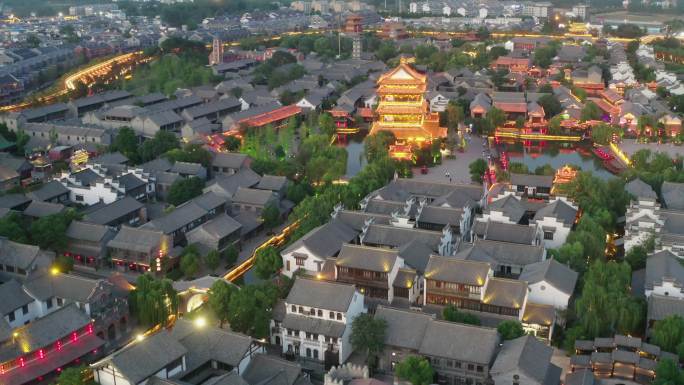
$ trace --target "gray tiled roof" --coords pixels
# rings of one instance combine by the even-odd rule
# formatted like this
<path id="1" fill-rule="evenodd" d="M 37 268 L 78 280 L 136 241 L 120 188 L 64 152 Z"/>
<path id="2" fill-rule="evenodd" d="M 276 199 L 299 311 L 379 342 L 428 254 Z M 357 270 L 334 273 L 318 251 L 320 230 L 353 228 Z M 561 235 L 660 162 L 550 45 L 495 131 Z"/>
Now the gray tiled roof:
<path id="1" fill-rule="evenodd" d="M 181 174 L 190 175 L 195 175 L 200 174 L 204 168 L 200 163 L 180 162 L 181 161 L 174 163 L 174 164 L 169 171 Z"/>
<path id="2" fill-rule="evenodd" d="M 145 338 L 144 340 L 133 343 L 116 352 L 112 355 L 93 365 L 95 367 L 101 367 L 110 362 L 131 384 L 136 384 L 150 377 L 170 363 L 186 354 L 187 350 L 181 343 L 170 337 L 170 332 L 164 329 L 161 331 Z"/>
<path id="3" fill-rule="evenodd" d="M 13 209 L 17 207 L 21 206 L 31 201 L 31 199 L 22 194 L 6 194 L 0 197 L 0 208 L 4 208 Z"/>
<path id="4" fill-rule="evenodd" d="M 564 385 L 594 385 L 598 383 L 598 380 L 594 376 L 593 372 L 588 369 L 581 369 L 574 372 L 566 374 Z"/>
<path id="5" fill-rule="evenodd" d="M 286 304 L 294 304 L 329 310 L 343 312 L 347 311 L 354 297 L 356 290 L 354 286 L 346 284 L 302 278 L 297 278 L 294 283 L 286 299 Z"/>
<path id="6" fill-rule="evenodd" d="M 24 284 L 25 291 L 38 300 L 44 301 L 52 297 L 58 297 L 70 301 L 74 301 L 82 303 L 88 303 L 93 295 L 101 288 L 109 284 L 104 280 L 96 280 L 70 274 L 60 274 L 54 275 L 46 271 L 41 271 L 31 275 Z"/>
<path id="7" fill-rule="evenodd" d="M 74 330 L 82 328 L 89 324 L 91 321 L 90 317 L 83 311 L 77 308 L 75 304 L 70 304 L 34 321 L 23 327 L 16 330 L 17 336 L 17 340 L 21 342 L 22 348 L 26 351 L 33 351 L 38 348 L 45 347 L 55 342 L 57 340 L 69 336 Z"/>
<path id="8" fill-rule="evenodd" d="M 492 277 L 489 280 L 483 295 L 483 303 L 491 305 L 517 309 L 522 309 L 527 295 L 528 287 L 527 282 L 511 279 Z"/>
<path id="9" fill-rule="evenodd" d="M 258 354 L 253 357 L 251 363 L 244 372 L 243 377 L 249 385 L 293 385 L 302 374 L 302 369 L 300 364 L 269 355 L 263 354 Z"/>
<path id="10" fill-rule="evenodd" d="M 529 335 L 525 335 L 516 339 L 505 341 L 502 348 L 494 362 L 491 371 L 492 376 L 503 375 L 520 371 L 540 385 L 555 385 L 559 383 L 559 378 L 549 379 L 549 370 L 555 371 L 550 361 L 553 353 L 552 348 L 542 343 L 534 337 Z"/>
<path id="11" fill-rule="evenodd" d="M 226 214 L 223 213 L 218 216 L 196 228 L 187 233 L 188 240 L 194 239 L 194 234 L 202 233 L 209 237 L 217 240 L 227 236 L 241 229 L 242 225 L 237 221 Z"/>
<path id="12" fill-rule="evenodd" d="M 95 158 L 90 160 L 90 163 L 104 165 L 124 164 L 130 160 L 120 152 L 113 152 L 111 153 L 106 153 Z"/>
<path id="13" fill-rule="evenodd" d="M 553 176 L 540 175 L 528 174 L 521 174 L 511 173 L 510 180 L 512 185 L 522 185 L 532 187 L 546 187 L 551 188 L 553 184 Z"/>
<path id="14" fill-rule="evenodd" d="M 363 229 L 364 225 L 367 220 L 372 219 L 373 223 L 380 224 L 389 224 L 390 216 L 386 215 L 368 213 L 360 211 L 353 210 L 349 210 L 341 209 L 337 214 L 335 218 L 353 229 L 357 231 L 361 231 Z"/>
<path id="15" fill-rule="evenodd" d="M 431 320 L 428 324 L 420 345 L 419 352 L 422 355 L 434 356 L 457 360 L 462 362 L 475 363 L 485 365 L 489 365 L 493 358 L 498 347 L 499 341 L 499 337 L 498 333 L 495 329 L 437 320 Z"/>
<path id="16" fill-rule="evenodd" d="M 239 204 L 243 204 L 261 206 L 265 206 L 272 202 L 277 201 L 277 198 L 274 192 L 270 190 L 264 190 L 241 187 L 238 187 L 235 193 L 232 198 L 233 203 Z"/>
<path id="17" fill-rule="evenodd" d="M 287 183 L 287 178 L 283 176 L 263 175 L 256 187 L 258 189 L 277 191 L 281 190 Z"/>
<path id="18" fill-rule="evenodd" d="M 33 298 L 28 295 L 24 290 L 21 283 L 13 279 L 0 285 L 0 316 L 4 316 L 23 306 L 33 302 Z"/>
<path id="19" fill-rule="evenodd" d="M 379 305 L 376 310 L 375 318 L 382 319 L 387 323 L 385 334 L 385 345 L 413 350 L 416 351 L 420 348 L 427 326 L 434 318 L 434 316 L 417 311 L 396 309 Z"/>
<path id="20" fill-rule="evenodd" d="M 512 195 L 508 195 L 504 197 L 493 201 L 488 204 L 487 208 L 487 212 L 493 211 L 502 212 L 506 216 L 513 222 L 516 223 L 520 222 L 526 211 L 519 199 L 518 199 Z"/>
<path id="21" fill-rule="evenodd" d="M 327 223 L 312 230 L 287 248 L 280 254 L 284 254 L 295 250 L 304 245 L 313 255 L 321 258 L 334 257 L 340 250 L 343 243 L 353 241 L 358 233 L 345 224 L 338 220 L 332 220 Z"/>
<path id="22" fill-rule="evenodd" d="M 665 296 L 652 293 L 648 299 L 648 314 L 647 318 L 649 321 L 653 320 L 658 321 L 667 318 L 668 316 L 675 315 L 684 316 L 684 299 L 669 296 Z"/>
<path id="23" fill-rule="evenodd" d="M 205 187 L 203 191 L 213 191 L 218 194 L 228 197 L 232 197 L 239 187 L 252 187 L 258 184 L 261 178 L 259 175 L 249 168 L 244 168 L 231 175 L 226 175 L 220 174 L 210 181 L 207 187 Z"/>
<path id="24" fill-rule="evenodd" d="M 364 245 L 343 244 L 339 254 L 335 260 L 336 266 L 348 267 L 378 272 L 389 272 L 393 267 L 397 260 L 397 251 L 381 248 L 362 246 Z"/>
<path id="25" fill-rule="evenodd" d="M 646 198 L 655 200 L 657 199 L 657 195 L 653 190 L 651 186 L 641 180 L 642 179 L 637 178 L 629 182 L 625 185 L 625 190 L 629 193 L 635 197 L 640 198 Z"/>
<path id="26" fill-rule="evenodd" d="M 525 225 L 504 223 L 489 220 L 487 221 L 476 221 L 472 227 L 474 234 L 481 238 L 489 240 L 514 243 L 527 244 L 533 244 L 538 235 L 535 227 Z"/>
<path id="27" fill-rule="evenodd" d="M 665 280 L 672 281 L 676 287 L 681 288 L 684 284 L 684 266 L 680 263 L 679 258 L 667 250 L 666 250 L 655 253 L 646 259 L 646 267 L 645 280 L 644 284 L 647 289 L 653 288 L 654 284 L 659 284 Z"/>
<path id="28" fill-rule="evenodd" d="M 484 286 L 491 269 L 490 264 L 485 262 L 469 261 L 453 257 L 443 256 L 431 255 L 427 266 L 425 270 L 425 279 L 432 280 L 455 283 L 459 283 L 476 286 Z"/>
<path id="29" fill-rule="evenodd" d="M 433 231 L 409 228 L 402 228 L 389 225 L 381 225 L 371 224 L 361 242 L 365 244 L 379 245 L 393 247 L 400 247 L 413 240 L 419 240 L 436 252 L 442 237 L 442 232 L 438 231 Z"/>
<path id="30" fill-rule="evenodd" d="M 97 224 L 106 225 L 130 213 L 141 209 L 144 205 L 135 199 L 129 196 L 127 196 L 104 206 L 97 210 L 89 213 L 85 215 L 84 220 L 85 221 Z"/>
<path id="31" fill-rule="evenodd" d="M 14 266 L 26 270 L 35 264 L 39 266 L 45 266 L 49 265 L 54 257 L 54 254 L 49 252 L 43 251 L 37 246 L 23 244 L 11 241 L 3 237 L 0 237 L 0 263 L 6 265 Z"/>
<path id="32" fill-rule="evenodd" d="M 238 169 L 243 167 L 248 159 L 247 155 L 239 153 L 231 153 L 221 152 L 215 154 L 212 162 L 212 166 L 222 167 L 226 167 L 234 169 Z"/>
<path id="33" fill-rule="evenodd" d="M 56 197 L 60 195 L 69 193 L 69 191 L 66 187 L 56 180 L 51 181 L 46 183 L 41 188 L 28 193 L 28 196 L 35 201 L 36 200 L 43 201 L 51 199 Z"/>
<path id="34" fill-rule="evenodd" d="M 426 206 L 420 211 L 420 215 L 416 218 L 417 222 L 441 225 L 449 225 L 458 227 L 463 213 L 463 208 L 456 208 L 433 206 Z"/>
<path id="35" fill-rule="evenodd" d="M 523 266 L 542 261 L 544 256 L 544 246 L 539 246 L 527 245 L 487 240 L 476 239 L 471 248 L 464 244 L 465 248 L 457 253 L 456 256 L 464 259 L 494 263 L 499 264 L 507 264 Z"/>
<path id="36" fill-rule="evenodd" d="M 32 201 L 29 205 L 24 211 L 23 214 L 29 217 L 38 218 L 45 217 L 51 215 L 58 214 L 66 210 L 66 208 L 63 204 L 45 202 L 41 201 Z"/>
<path id="37" fill-rule="evenodd" d="M 293 329 L 326 336 L 339 338 L 343 335 L 346 327 L 345 323 L 309 316 L 286 313 L 281 325 L 288 329 Z"/>
<path id="38" fill-rule="evenodd" d="M 176 323 L 171 331 L 171 338 L 180 342 L 187 351 L 186 361 L 187 371 L 191 371 L 195 369 L 209 361 L 217 361 L 234 367 L 238 366 L 244 357 L 248 354 L 253 342 L 251 337 L 237 333 L 213 327 L 206 327 L 199 330 L 191 321 L 180 319 Z"/>
<path id="39" fill-rule="evenodd" d="M 664 182 L 661 188 L 661 192 L 665 206 L 669 209 L 684 210 L 684 183 Z"/>
<path id="40" fill-rule="evenodd" d="M 123 225 L 117 235 L 108 243 L 108 247 L 126 250 L 132 250 L 145 253 L 159 246 L 162 241 L 164 235 L 162 231 L 158 231 L 154 229 L 146 228 L 134 228 Z"/>
<path id="41" fill-rule="evenodd" d="M 430 257 L 435 251 L 419 240 L 413 240 L 398 248 L 398 256 L 402 257 L 407 265 L 415 269 L 422 274 L 426 268 Z"/>
<path id="42" fill-rule="evenodd" d="M 527 282 L 531 284 L 543 281 L 549 284 L 564 293 L 569 295 L 573 294 L 578 277 L 578 273 L 551 258 L 544 261 L 524 266 L 519 279 Z"/>
<path id="43" fill-rule="evenodd" d="M 546 217 L 554 217 L 567 226 L 572 226 L 575 220 L 577 214 L 577 210 L 562 199 L 559 199 L 541 208 L 535 213 L 534 220 L 539 221 Z"/>

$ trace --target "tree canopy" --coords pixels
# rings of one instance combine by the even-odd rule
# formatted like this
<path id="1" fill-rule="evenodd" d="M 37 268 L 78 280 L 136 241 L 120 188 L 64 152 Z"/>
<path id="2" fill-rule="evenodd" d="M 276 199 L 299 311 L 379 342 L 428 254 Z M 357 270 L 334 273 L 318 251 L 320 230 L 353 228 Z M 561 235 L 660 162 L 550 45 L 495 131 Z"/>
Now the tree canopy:
<path id="1" fill-rule="evenodd" d="M 282 268 L 282 259 L 276 248 L 272 246 L 268 246 L 260 249 L 256 252 L 256 258 L 254 264 L 256 276 L 262 279 L 267 279 L 273 276 L 278 270 Z"/>
<path id="2" fill-rule="evenodd" d="M 149 274 L 144 274 L 137 277 L 135 288 L 129 294 L 129 306 L 132 314 L 136 316 L 141 325 L 148 328 L 159 324 L 164 325 L 168 322 L 169 316 L 177 313 L 178 307 L 178 298 L 177 293 L 172 285 L 172 281 L 168 279 L 158 279 Z"/>
<path id="3" fill-rule="evenodd" d="M 480 319 L 476 316 L 470 313 L 458 311 L 460 310 L 454 305 L 449 305 L 443 309 L 442 314 L 444 319 L 451 322 L 455 322 L 474 325 L 480 325 Z"/>
<path id="4" fill-rule="evenodd" d="M 217 280 L 210 288 L 208 296 L 208 305 L 216 317 L 220 322 L 220 326 L 223 327 L 224 322 L 228 320 L 230 315 L 230 301 L 233 294 L 239 289 L 222 280 Z"/>
<path id="5" fill-rule="evenodd" d="M 428 385 L 434 382 L 434 371 L 429 362 L 425 357 L 413 356 L 409 356 L 400 362 L 396 364 L 395 371 L 396 375 L 402 380 L 410 382 L 413 385 Z"/>
<path id="6" fill-rule="evenodd" d="M 525 333 L 523 329 L 522 325 L 519 321 L 515 320 L 506 320 L 498 324 L 497 329 L 498 333 L 500 334 L 503 340 L 511 340 L 523 336 Z"/>
<path id="7" fill-rule="evenodd" d="M 167 201 L 175 206 L 177 206 L 185 202 L 202 194 L 204 186 L 204 181 L 197 177 L 190 177 L 177 180 L 170 187 L 168 192 Z"/>
<path id="8" fill-rule="evenodd" d="M 257 285 L 248 285 L 236 291 L 230 296 L 229 311 L 227 319 L 231 326 L 231 330 L 246 334 L 258 339 L 264 338 L 268 336 L 272 310 L 278 298 L 278 289 L 271 283 Z"/>
<path id="9" fill-rule="evenodd" d="M 384 347 L 384 341 L 387 324 L 385 320 L 378 318 L 374 318 L 371 314 L 363 313 L 355 318 L 352 323 L 351 344 L 355 350 L 366 352 L 368 356 L 369 364 L 373 365 L 377 356 Z"/>

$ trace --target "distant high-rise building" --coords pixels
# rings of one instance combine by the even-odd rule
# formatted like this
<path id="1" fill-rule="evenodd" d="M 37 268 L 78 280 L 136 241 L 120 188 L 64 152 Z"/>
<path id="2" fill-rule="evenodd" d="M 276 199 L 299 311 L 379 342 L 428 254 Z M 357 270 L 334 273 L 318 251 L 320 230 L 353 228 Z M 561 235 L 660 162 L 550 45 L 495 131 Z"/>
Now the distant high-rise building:
<path id="1" fill-rule="evenodd" d="M 209 65 L 214 65 L 219 64 L 223 62 L 223 45 L 221 39 L 214 37 L 212 44 L 212 50 L 210 54 L 209 61 Z"/>
<path id="2" fill-rule="evenodd" d="M 585 4 L 580 4 L 578 5 L 574 5 L 572 9 L 573 12 L 577 17 L 578 18 L 582 20 L 586 20 L 589 15 L 589 6 Z"/>

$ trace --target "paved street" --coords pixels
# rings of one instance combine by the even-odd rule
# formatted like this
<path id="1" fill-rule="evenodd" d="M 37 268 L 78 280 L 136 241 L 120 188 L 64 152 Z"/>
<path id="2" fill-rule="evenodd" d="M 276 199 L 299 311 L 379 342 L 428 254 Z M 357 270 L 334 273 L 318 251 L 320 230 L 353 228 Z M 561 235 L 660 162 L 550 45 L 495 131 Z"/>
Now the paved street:
<path id="1" fill-rule="evenodd" d="M 655 152 L 665 152 L 672 156 L 679 155 L 684 157 L 684 146 L 676 146 L 670 143 L 665 144 L 649 143 L 646 144 L 642 143 L 636 143 L 636 139 L 628 139 L 623 141 L 619 146 L 626 154 L 630 156 L 639 150 L 644 149 L 648 149 Z"/>
<path id="2" fill-rule="evenodd" d="M 470 184 L 471 180 L 468 165 L 477 158 L 482 158 L 484 149 L 483 144 L 486 140 L 478 136 L 472 136 L 468 143 L 464 153 L 455 152 L 456 159 L 442 159 L 442 164 L 428 169 L 428 174 L 421 174 L 419 168 L 414 168 L 414 173 L 413 178 L 417 180 L 423 180 L 435 182 L 449 182 L 449 177 L 445 176 L 448 171 L 452 182 Z"/>

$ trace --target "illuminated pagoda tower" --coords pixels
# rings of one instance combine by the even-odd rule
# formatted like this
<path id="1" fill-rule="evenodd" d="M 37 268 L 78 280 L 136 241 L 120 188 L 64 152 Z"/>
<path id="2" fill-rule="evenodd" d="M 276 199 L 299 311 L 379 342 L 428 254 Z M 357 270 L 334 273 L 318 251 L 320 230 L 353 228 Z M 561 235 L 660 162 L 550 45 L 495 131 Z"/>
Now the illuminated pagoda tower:
<path id="1" fill-rule="evenodd" d="M 215 65 L 219 64 L 223 62 L 223 46 L 222 41 L 218 37 L 214 37 L 212 43 L 212 50 L 209 57 L 209 65 Z"/>
<path id="2" fill-rule="evenodd" d="M 439 114 L 429 112 L 429 104 L 424 98 L 427 88 L 427 76 L 417 71 L 409 65 L 410 59 L 402 58 L 398 67 L 382 75 L 378 80 L 378 87 L 377 91 L 379 102 L 376 112 L 376 119 L 371 128 L 370 135 L 383 131 L 388 131 L 393 133 L 397 141 L 391 150 L 392 155 L 399 158 L 404 156 L 398 155 L 409 153 L 412 146 L 426 144 L 435 139 L 446 137 L 446 127 L 439 127 Z"/>
<path id="3" fill-rule="evenodd" d="M 352 59 L 361 59 L 362 45 L 361 36 L 363 32 L 362 17 L 358 15 L 352 14 L 347 18 L 344 30 L 345 35 L 349 36 L 352 40 Z"/>

